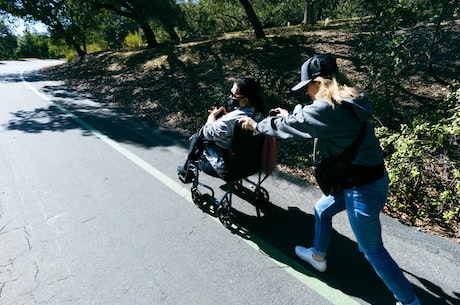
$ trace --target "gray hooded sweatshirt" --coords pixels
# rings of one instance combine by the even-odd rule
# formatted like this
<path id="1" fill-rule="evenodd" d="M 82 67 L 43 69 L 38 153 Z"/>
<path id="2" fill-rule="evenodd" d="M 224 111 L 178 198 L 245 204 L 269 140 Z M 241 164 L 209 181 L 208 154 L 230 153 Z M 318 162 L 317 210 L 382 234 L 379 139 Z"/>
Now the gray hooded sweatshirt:
<path id="1" fill-rule="evenodd" d="M 333 108 L 327 101 L 321 100 L 316 100 L 310 105 L 304 106 L 301 111 L 295 114 L 289 114 L 286 118 L 268 117 L 257 124 L 257 131 L 263 134 L 284 139 L 294 138 L 301 139 L 307 139 L 318 138 L 317 147 L 319 154 L 323 157 L 336 156 L 353 143 L 360 131 L 361 122 L 366 122 L 366 132 L 355 159 L 351 163 L 364 166 L 375 166 L 383 164 L 383 153 L 378 140 L 375 135 L 373 127 L 368 120 L 374 111 L 372 106 L 362 94 L 358 99 L 347 99 Z"/>

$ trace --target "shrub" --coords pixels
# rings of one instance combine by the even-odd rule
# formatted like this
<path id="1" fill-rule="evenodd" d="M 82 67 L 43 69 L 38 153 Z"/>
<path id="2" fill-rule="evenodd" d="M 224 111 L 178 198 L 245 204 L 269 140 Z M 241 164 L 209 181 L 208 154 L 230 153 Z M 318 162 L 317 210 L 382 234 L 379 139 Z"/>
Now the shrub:
<path id="1" fill-rule="evenodd" d="M 446 98 L 445 104 L 440 106 L 438 110 L 426 117 L 419 116 L 415 118 L 411 124 L 403 124 L 398 132 L 391 132 L 385 127 L 378 128 L 377 133 L 385 150 L 391 151 L 386 160 L 390 178 L 390 193 L 388 205 L 388 211 L 393 214 L 397 214 L 399 218 L 408 223 L 420 225 L 427 224 L 440 226 L 450 235 L 459 236 L 458 225 L 460 221 L 460 160 L 459 155 L 460 115 L 460 88 Z"/>
<path id="2" fill-rule="evenodd" d="M 135 48 L 143 46 L 143 43 L 141 35 L 137 32 L 129 32 L 127 36 L 125 37 L 124 42 L 124 46 L 128 47 L 129 48 Z"/>

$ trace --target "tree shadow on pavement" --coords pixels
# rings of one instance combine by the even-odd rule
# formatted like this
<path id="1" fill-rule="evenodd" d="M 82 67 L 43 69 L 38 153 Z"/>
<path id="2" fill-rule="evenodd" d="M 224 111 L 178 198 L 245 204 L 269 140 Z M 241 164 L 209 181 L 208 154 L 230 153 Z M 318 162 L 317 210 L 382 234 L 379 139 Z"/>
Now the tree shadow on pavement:
<path id="1" fill-rule="evenodd" d="M 17 83 L 23 81 L 18 73 L 11 73 L 9 74 L 1 74 L 0 77 L 0 83 Z"/>
<path id="2" fill-rule="evenodd" d="M 377 275 L 362 253 L 359 252 L 356 242 L 334 231 L 328 253 L 328 270 L 324 273 L 319 273 L 308 264 L 302 261 L 295 255 L 294 248 L 298 245 L 308 246 L 312 244 L 314 235 L 314 216 L 304 212 L 297 207 L 290 207 L 286 210 L 269 202 L 262 204 L 256 200 L 254 192 L 245 190 L 234 193 L 261 211 L 261 216 L 250 215 L 232 208 L 232 226 L 230 230 L 234 233 L 257 244 L 261 251 L 273 259 L 288 266 L 309 277 L 314 277 L 334 288 L 348 295 L 364 300 L 369 304 L 378 305 L 386 305 L 395 303 L 394 297 Z M 406 272 L 419 280 L 425 287 L 413 286 L 422 304 L 458 304 L 459 299 L 451 297 L 440 288 L 427 280 Z M 215 210 L 205 210 L 203 211 L 215 216 Z"/>
<path id="3" fill-rule="evenodd" d="M 116 109 L 110 108 L 103 104 L 93 101 L 90 96 L 67 87 L 58 85 L 59 86 L 46 86 L 40 89 L 40 93 L 44 93 L 51 100 L 46 106 L 29 110 L 21 110 L 11 113 L 14 117 L 4 126 L 10 130 L 16 130 L 28 133 L 39 133 L 47 131 L 56 132 L 64 132 L 70 130 L 81 130 L 83 136 L 92 136 L 95 132 L 103 134 L 116 142 L 133 144 L 144 147 L 167 146 L 183 144 L 185 137 L 182 133 L 156 125 L 135 115 L 130 115 Z M 40 81 L 40 77 L 35 76 L 31 78 Z"/>

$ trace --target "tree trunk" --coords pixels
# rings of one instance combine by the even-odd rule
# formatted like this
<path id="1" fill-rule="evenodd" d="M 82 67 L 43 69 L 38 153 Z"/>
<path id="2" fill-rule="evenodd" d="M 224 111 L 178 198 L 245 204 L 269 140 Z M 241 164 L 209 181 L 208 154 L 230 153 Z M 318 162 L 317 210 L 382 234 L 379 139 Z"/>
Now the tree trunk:
<path id="1" fill-rule="evenodd" d="M 84 52 L 85 52 L 86 55 L 87 53 L 87 49 L 86 34 L 83 38 L 82 43 Z"/>
<path id="2" fill-rule="evenodd" d="M 171 40 L 175 41 L 179 41 L 180 39 L 180 38 L 172 25 L 167 24 L 163 24 L 163 25 Z"/>
<path id="3" fill-rule="evenodd" d="M 57 37 L 64 39 L 64 40 L 68 46 L 72 47 L 77 53 L 79 57 L 84 57 L 87 53 L 85 52 L 87 51 L 82 49 L 80 43 L 78 43 L 75 39 L 73 34 L 72 31 L 64 29 L 64 27 L 58 20 L 54 26 L 54 34 Z"/>
<path id="4" fill-rule="evenodd" d="M 77 53 L 79 57 L 83 57 L 87 54 L 85 50 L 82 49 L 80 45 L 70 34 L 66 33 L 65 34 L 65 40 L 67 44 L 68 45 L 72 47 Z"/>
<path id="5" fill-rule="evenodd" d="M 304 12 L 304 18 L 302 22 L 302 24 L 314 25 L 316 22 L 315 18 L 314 17 L 314 9 L 313 0 L 306 0 Z"/>
<path id="6" fill-rule="evenodd" d="M 252 7 L 252 6 L 249 1 L 250 0 L 239 0 L 240 2 L 243 6 L 245 10 L 250 22 L 252 25 L 254 29 L 256 38 L 264 38 L 265 36 L 261 23 Z"/>
<path id="7" fill-rule="evenodd" d="M 145 35 L 147 42 L 147 48 L 154 48 L 158 43 L 156 39 L 155 35 L 148 22 L 144 21 L 140 22 L 139 23 Z"/>

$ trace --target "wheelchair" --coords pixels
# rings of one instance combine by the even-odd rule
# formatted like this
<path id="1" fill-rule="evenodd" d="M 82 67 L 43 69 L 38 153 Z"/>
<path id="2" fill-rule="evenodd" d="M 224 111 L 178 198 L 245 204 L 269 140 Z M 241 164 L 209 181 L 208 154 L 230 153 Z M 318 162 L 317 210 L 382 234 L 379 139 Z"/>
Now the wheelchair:
<path id="1" fill-rule="evenodd" d="M 250 185 L 256 202 L 257 215 L 260 216 L 260 211 L 259 206 L 269 202 L 269 192 L 261 185 L 272 172 L 276 164 L 277 156 L 276 138 L 264 136 L 260 134 L 254 135 L 252 131 L 242 129 L 241 124 L 236 122 L 230 150 L 229 149 L 228 157 L 225 162 L 226 174 L 222 177 L 213 175 L 211 176 L 225 180 L 224 193 L 219 199 L 216 198 L 214 188 L 199 181 L 200 171 L 199 166 L 191 164 L 194 175 L 191 188 L 191 196 L 195 205 L 203 210 L 206 203 L 210 203 L 215 209 L 217 216 L 220 221 L 226 228 L 230 228 L 232 224 L 232 218 L 231 214 L 232 204 L 232 193 L 246 189 L 243 185 L 244 182 Z M 257 174 L 258 178 L 255 182 L 248 177 Z"/>

